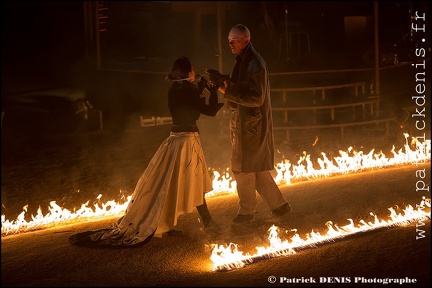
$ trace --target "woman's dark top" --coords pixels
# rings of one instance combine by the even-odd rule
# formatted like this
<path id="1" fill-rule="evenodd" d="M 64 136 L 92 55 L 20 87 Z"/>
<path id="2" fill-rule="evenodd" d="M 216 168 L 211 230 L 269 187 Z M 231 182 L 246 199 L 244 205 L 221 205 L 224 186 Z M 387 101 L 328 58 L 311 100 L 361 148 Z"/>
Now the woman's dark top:
<path id="1" fill-rule="evenodd" d="M 168 105 L 173 123 L 172 132 L 199 132 L 196 122 L 202 114 L 209 116 L 215 116 L 220 109 L 224 104 L 218 102 L 217 89 L 210 91 L 209 104 L 206 104 L 205 97 L 201 96 L 198 86 L 186 80 L 179 82 L 174 82 L 170 88 L 168 94 Z"/>

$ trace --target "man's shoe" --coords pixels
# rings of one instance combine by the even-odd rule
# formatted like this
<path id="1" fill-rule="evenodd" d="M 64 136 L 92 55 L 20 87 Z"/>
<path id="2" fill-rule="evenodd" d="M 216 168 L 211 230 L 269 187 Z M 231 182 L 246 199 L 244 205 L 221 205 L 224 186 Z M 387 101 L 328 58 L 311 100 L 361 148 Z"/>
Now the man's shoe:
<path id="1" fill-rule="evenodd" d="M 291 211 L 291 206 L 287 203 L 284 204 L 276 209 L 275 209 L 271 212 L 273 216 L 277 217 L 281 217 L 288 212 Z"/>
<path id="2" fill-rule="evenodd" d="M 253 222 L 255 218 L 253 214 L 251 215 L 247 215 L 237 214 L 237 215 L 232 221 L 233 224 L 241 225 L 242 224 L 247 224 Z"/>

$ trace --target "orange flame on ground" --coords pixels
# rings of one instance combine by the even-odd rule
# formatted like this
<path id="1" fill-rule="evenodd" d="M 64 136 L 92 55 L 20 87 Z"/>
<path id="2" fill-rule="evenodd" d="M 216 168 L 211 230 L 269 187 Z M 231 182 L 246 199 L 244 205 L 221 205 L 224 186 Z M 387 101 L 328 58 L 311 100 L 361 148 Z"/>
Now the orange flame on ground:
<path id="1" fill-rule="evenodd" d="M 279 228 L 274 225 L 269 228 L 269 235 L 268 239 L 270 243 L 268 247 L 256 247 L 257 252 L 252 255 L 238 250 L 238 245 L 233 243 L 226 246 L 215 244 L 211 244 L 212 250 L 211 260 L 213 261 L 213 271 L 223 271 L 241 268 L 263 258 L 271 258 L 293 254 L 297 251 L 306 249 L 310 247 L 314 247 L 352 235 L 377 230 L 381 228 L 387 228 L 399 226 L 406 226 L 416 221 L 423 221 L 431 218 L 430 213 L 431 199 L 424 198 L 415 210 L 410 204 L 399 215 L 393 208 L 389 208 L 391 221 L 379 220 L 375 214 L 370 213 L 374 218 L 374 222 L 367 222 L 362 219 L 356 227 L 352 219 L 348 219 L 349 224 L 341 227 L 336 226 L 330 221 L 326 223 L 328 230 L 324 235 L 313 231 L 306 235 L 303 240 L 297 233 L 289 240 L 282 241 L 278 236 L 278 232 Z"/>
<path id="2" fill-rule="evenodd" d="M 376 153 L 374 148 L 367 155 L 362 151 L 356 151 L 351 147 L 348 148 L 348 152 L 340 150 L 340 156 L 330 160 L 324 152 L 321 153 L 322 158 L 316 159 L 320 169 L 315 169 L 309 154 L 303 153 L 302 157 L 298 160 L 297 165 L 293 165 L 286 159 L 275 165 L 275 169 L 277 173 L 275 180 L 278 185 L 290 184 L 293 179 L 298 180 L 332 176 L 362 171 L 373 168 L 381 168 L 399 165 L 425 163 L 430 160 L 431 150 L 431 146 L 430 139 L 420 143 L 417 138 L 413 137 L 410 144 L 408 140 L 409 135 L 405 133 L 405 146 L 397 151 L 394 144 L 391 151 L 393 158 L 388 157 L 381 151 Z M 216 171 L 213 172 L 214 176 L 213 185 L 214 190 L 206 194 L 208 196 L 216 196 L 219 194 L 236 193 L 236 183 L 229 174 L 228 168 L 222 175 Z"/>
<path id="3" fill-rule="evenodd" d="M 389 158 L 381 151 L 376 154 L 373 148 L 369 153 L 365 154 L 361 151 L 356 151 L 349 147 L 347 152 L 339 150 L 340 157 L 334 157 L 332 161 L 327 157 L 325 153 L 321 153 L 322 158 L 316 159 L 321 169 L 315 169 L 309 155 L 304 152 L 303 155 L 297 163 L 299 165 L 293 165 L 287 160 L 276 165 L 277 176 L 274 178 L 279 185 L 291 183 L 291 179 L 305 179 L 315 178 L 360 171 L 372 168 L 380 168 L 411 163 L 418 163 L 430 161 L 431 149 L 430 139 L 420 143 L 417 138 L 412 137 L 411 146 L 408 142 L 408 134 L 404 134 L 405 138 L 404 153 L 402 148 L 396 152 L 394 144 L 391 151 L 393 157 Z"/>
<path id="4" fill-rule="evenodd" d="M 278 185 L 289 184 L 292 179 L 308 179 L 312 178 L 325 177 L 373 168 L 380 168 L 398 165 L 424 163 L 430 160 L 431 150 L 430 139 L 423 142 L 418 141 L 414 136 L 410 145 L 408 142 L 408 134 L 404 134 L 406 139 L 404 147 L 405 153 L 402 148 L 396 152 L 394 146 L 392 150 L 393 158 L 387 158 L 382 152 L 376 153 L 373 148 L 368 154 L 355 151 L 350 147 L 347 152 L 339 151 L 340 157 L 334 157 L 332 161 L 322 152 L 322 159 L 317 159 L 320 169 L 315 169 L 309 155 L 305 153 L 297 163 L 297 165 L 293 165 L 287 160 L 283 161 L 275 166 L 277 173 L 275 180 Z M 109 201 L 104 204 L 99 203 L 94 205 L 94 209 L 89 206 L 88 202 L 84 204 L 75 212 L 70 211 L 57 205 L 55 201 L 50 201 L 49 214 L 43 215 L 40 206 L 36 216 L 31 215 L 31 221 L 25 221 L 25 215 L 28 207 L 24 207 L 23 212 L 13 221 L 7 220 L 5 215 L 1 215 L 1 234 L 2 236 L 51 227 L 60 223 L 64 224 L 78 222 L 84 219 L 90 219 L 94 218 L 98 220 L 102 218 L 109 217 L 118 216 L 124 213 L 131 196 L 130 196 L 122 203 Z M 236 183 L 229 174 L 229 168 L 222 175 L 218 172 L 214 170 L 213 191 L 206 194 L 206 198 L 230 193 L 236 193 Z M 97 196 L 100 200 L 101 195 Z"/>
<path id="5" fill-rule="evenodd" d="M 28 222 L 25 220 L 26 206 L 23 212 L 19 215 L 15 221 L 6 220 L 5 215 L 1 215 L 1 219 L 2 225 L 1 230 L 2 236 L 52 227 L 59 223 L 64 224 L 80 222 L 78 220 L 84 220 L 93 219 L 99 220 L 102 218 L 106 218 L 120 215 L 124 213 L 131 198 L 129 195 L 124 203 L 117 203 L 116 201 L 112 200 L 102 204 L 95 204 L 94 209 L 90 207 L 88 201 L 84 204 L 82 204 L 80 208 L 74 212 L 68 210 L 57 205 L 55 200 L 50 202 L 49 212 L 44 216 L 40 207 L 39 208 L 36 216 L 31 215 L 32 220 Z M 100 198 L 101 194 L 97 197 Z"/>

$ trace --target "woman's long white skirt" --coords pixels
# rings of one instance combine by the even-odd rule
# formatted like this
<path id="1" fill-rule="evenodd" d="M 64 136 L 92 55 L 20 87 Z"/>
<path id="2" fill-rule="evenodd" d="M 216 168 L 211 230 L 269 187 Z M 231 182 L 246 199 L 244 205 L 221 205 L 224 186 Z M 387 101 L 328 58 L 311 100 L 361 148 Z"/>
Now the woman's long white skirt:
<path id="1" fill-rule="evenodd" d="M 203 152 L 198 132 L 171 132 L 158 149 L 140 178 L 133 193 L 124 215 L 117 221 L 107 228 L 95 231 L 90 231 L 76 234 L 70 237 L 71 244 L 81 244 L 134 245 L 150 239 L 154 236 L 161 237 L 162 233 L 167 232 L 177 225 L 177 219 L 180 215 L 192 212 L 194 207 L 203 204 L 205 193 L 213 189 Z"/>

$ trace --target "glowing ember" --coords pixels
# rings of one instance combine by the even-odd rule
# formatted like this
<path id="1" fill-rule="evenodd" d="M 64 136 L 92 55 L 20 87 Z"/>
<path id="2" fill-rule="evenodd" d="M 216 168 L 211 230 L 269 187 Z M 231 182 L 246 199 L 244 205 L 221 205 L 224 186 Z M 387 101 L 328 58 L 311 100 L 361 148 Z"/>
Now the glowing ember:
<path id="1" fill-rule="evenodd" d="M 394 145 L 391 151 L 393 157 L 389 158 L 381 152 L 377 153 L 372 149 L 369 153 L 365 154 L 361 151 L 357 152 L 350 147 L 347 152 L 339 151 L 340 155 L 330 160 L 325 153 L 321 153 L 322 157 L 316 161 L 320 167 L 315 169 L 309 155 L 304 153 L 295 166 L 285 159 L 275 166 L 277 174 L 275 178 L 277 185 L 290 184 L 292 179 L 296 179 L 300 180 L 321 177 L 326 177 L 339 174 L 345 174 L 373 168 L 380 168 L 398 165 L 425 163 L 430 161 L 431 149 L 430 140 L 426 140 L 422 143 L 413 136 L 410 144 L 408 140 L 408 134 L 404 134 L 405 138 L 405 142 L 404 149 L 400 149 L 396 153 Z M 5 215 L 1 215 L 2 226 L 1 231 L 2 236 L 50 227 L 60 223 L 69 223 L 81 221 L 85 219 L 97 218 L 99 220 L 105 217 L 110 217 L 119 216 L 123 214 L 130 199 L 130 195 L 124 203 L 118 203 L 114 201 L 109 201 L 104 204 L 98 204 L 94 205 L 94 209 L 88 206 L 88 202 L 84 204 L 77 210 L 73 212 L 58 206 L 55 201 L 50 201 L 49 214 L 43 215 L 41 209 L 39 208 L 36 216 L 31 215 L 31 221 L 25 221 L 25 215 L 28 207 L 24 207 L 23 212 L 13 221 L 7 220 Z M 222 174 L 216 171 L 213 172 L 214 176 L 213 185 L 214 190 L 206 194 L 206 197 L 210 197 L 217 196 L 229 193 L 236 193 L 236 183 L 229 174 L 229 168 Z"/>
<path id="2" fill-rule="evenodd" d="M 410 204 L 399 215 L 393 208 L 389 208 L 390 212 L 390 221 L 379 220 L 377 216 L 371 213 L 374 218 L 374 222 L 368 222 L 361 220 L 358 225 L 354 225 L 352 219 L 348 219 L 349 224 L 345 226 L 339 227 L 330 221 L 326 223 L 328 230 L 324 235 L 313 231 L 302 239 L 297 233 L 289 240 L 282 241 L 278 236 L 278 232 L 279 228 L 274 225 L 270 227 L 268 239 L 270 243 L 268 247 L 256 247 L 257 252 L 252 255 L 239 251 L 237 244 L 231 243 L 227 246 L 215 244 L 212 244 L 212 252 L 211 259 L 213 262 L 213 271 L 223 271 L 241 268 L 258 260 L 265 258 L 272 258 L 296 253 L 297 251 L 306 249 L 310 247 L 314 247 L 352 235 L 390 227 L 405 226 L 418 221 L 423 221 L 431 218 L 430 214 L 431 200 L 424 197 L 415 210 Z"/>

